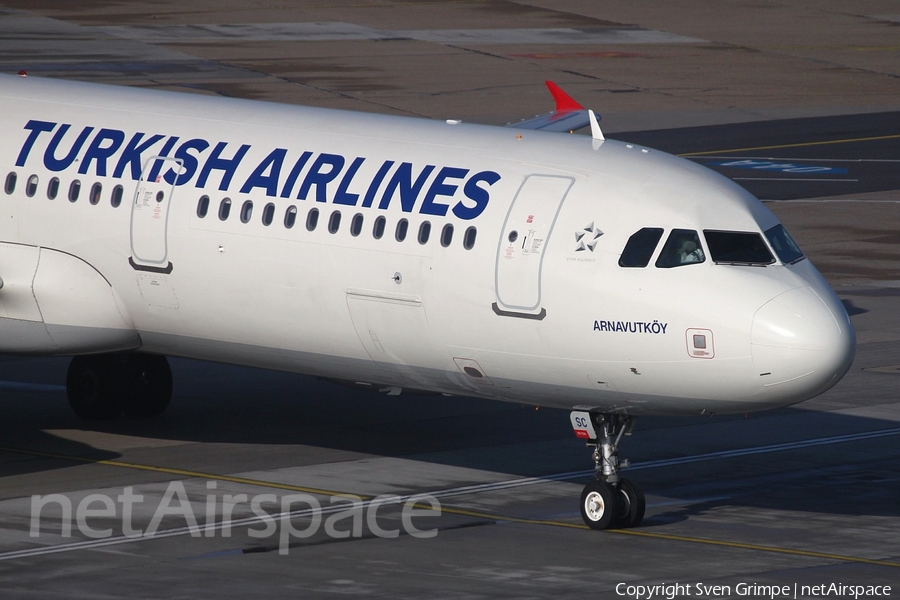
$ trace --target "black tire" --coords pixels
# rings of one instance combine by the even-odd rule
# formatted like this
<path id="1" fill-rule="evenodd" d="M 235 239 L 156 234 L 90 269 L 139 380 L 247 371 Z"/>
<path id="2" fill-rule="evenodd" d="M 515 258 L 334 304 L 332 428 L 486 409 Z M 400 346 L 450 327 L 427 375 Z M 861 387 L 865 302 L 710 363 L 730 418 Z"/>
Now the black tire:
<path id="1" fill-rule="evenodd" d="M 123 407 L 125 413 L 130 416 L 141 417 L 151 417 L 156 416 L 164 412 L 170 403 L 173 388 L 172 375 L 167 359 L 163 356 L 142 354 L 132 354 L 127 356 L 127 373 L 128 379 L 127 392 Z"/>
<path id="2" fill-rule="evenodd" d="M 617 528 L 628 528 L 635 527 L 640 524 L 644 516 L 646 505 L 644 493 L 638 486 L 628 479 L 622 479 L 619 484 L 617 491 L 617 501 L 616 514 L 612 525 Z"/>
<path id="3" fill-rule="evenodd" d="M 581 515 L 586 525 L 595 530 L 604 530 L 610 526 L 616 513 L 616 494 L 612 486 L 604 482 L 594 481 L 585 486 L 582 492 L 580 505 Z"/>
<path id="4" fill-rule="evenodd" d="M 66 386 L 68 399 L 73 412 L 79 417 L 92 420 L 105 420 L 115 418 L 122 411 L 122 398 L 125 386 L 121 368 L 118 368 L 116 357 L 109 355 L 98 355 L 94 356 L 75 356 L 68 367 Z"/>

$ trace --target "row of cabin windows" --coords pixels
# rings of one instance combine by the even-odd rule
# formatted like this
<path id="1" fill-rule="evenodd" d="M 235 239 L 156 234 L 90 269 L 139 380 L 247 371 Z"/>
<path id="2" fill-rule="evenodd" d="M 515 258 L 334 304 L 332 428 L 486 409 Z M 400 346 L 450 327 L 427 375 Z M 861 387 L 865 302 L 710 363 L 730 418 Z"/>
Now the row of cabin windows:
<path id="1" fill-rule="evenodd" d="M 46 188 L 46 197 L 52 201 L 60 195 L 60 178 L 51 177 Z M 81 195 L 82 185 L 81 180 L 75 179 L 69 184 L 67 197 L 70 202 L 77 202 Z M 395 226 L 394 237 L 398 242 L 404 241 L 408 235 L 409 223 L 406 219 L 400 219 Z M 38 175 L 30 175 L 26 181 L 25 194 L 30 198 L 37 195 L 40 183 Z M 342 217 L 340 210 L 334 210 L 329 217 L 327 226 L 329 233 L 335 234 L 339 231 Z M 364 223 L 364 214 L 358 213 L 352 217 L 350 224 L 350 234 L 355 237 L 361 234 Z M 375 239 L 380 239 L 384 236 L 387 222 L 385 216 L 377 216 L 374 222 L 372 234 Z M 452 224 L 445 224 L 441 231 L 440 242 L 443 247 L 450 247 L 455 229 Z M 425 221 L 420 224 L 417 237 L 418 242 L 423 245 L 429 241 L 431 234 L 431 222 Z M 463 247 L 468 250 L 474 248 L 477 232 L 475 226 L 466 228 L 463 238 Z M 285 228 L 290 229 L 294 227 L 298 212 L 296 206 L 289 206 L 285 212 L 283 222 Z M 266 227 L 274 222 L 276 208 L 273 203 L 267 203 L 262 212 L 262 222 Z M 97 182 L 91 186 L 88 197 L 90 204 L 97 205 L 101 200 L 103 188 L 101 183 Z M 230 216 L 232 201 L 228 197 L 219 202 L 218 218 L 224 222 Z M 253 201 L 247 200 L 240 207 L 240 219 L 242 223 L 249 223 L 253 213 Z M 316 207 L 307 212 L 306 227 L 308 231 L 314 231 L 318 225 L 319 211 Z M 17 173 L 11 171 L 7 176 L 4 188 L 6 195 L 15 193 L 18 179 Z M 114 207 L 121 206 L 124 190 L 122 185 L 115 185 L 110 196 L 110 204 Z M 204 219 L 209 212 L 210 198 L 205 195 L 200 198 L 197 208 L 197 216 Z"/>
<path id="2" fill-rule="evenodd" d="M 25 195 L 30 198 L 36 196 L 39 190 L 40 181 L 38 175 L 30 175 L 26 181 L 25 186 Z M 69 201 L 75 203 L 81 196 L 82 184 L 80 180 L 76 179 L 70 182 L 66 196 Z M 46 195 L 48 199 L 53 200 L 59 196 L 60 190 L 60 178 L 53 177 L 47 182 Z M 101 183 L 97 182 L 91 186 L 88 195 L 89 203 L 96 206 L 101 200 L 103 188 Z M 110 206 L 117 207 L 121 205 L 124 191 L 123 185 L 115 185 L 110 196 Z M 4 190 L 7 195 L 13 194 L 16 188 L 18 177 L 15 172 L 10 172 L 5 181 Z"/>
<path id="3" fill-rule="evenodd" d="M 409 221 L 402 217 L 397 223 L 394 230 L 394 239 L 400 243 L 407 238 L 409 231 Z M 333 235 L 339 231 L 343 215 L 340 210 L 333 210 L 328 217 L 327 229 Z M 424 245 L 430 240 L 432 227 L 430 221 L 424 221 L 419 226 L 416 238 L 419 244 Z M 364 214 L 357 213 L 351 218 L 349 230 L 352 236 L 357 237 L 362 233 L 364 224 Z M 381 239 L 385 235 L 387 220 L 384 216 L 377 216 L 373 222 L 372 234 L 375 239 Z M 274 222 L 276 209 L 275 204 L 270 202 L 265 205 L 262 211 L 261 223 L 265 226 L 269 226 Z M 228 220 L 232 210 L 232 199 L 225 198 L 219 202 L 217 214 L 220 221 Z M 295 226 L 298 214 L 297 207 L 292 205 L 285 210 L 283 220 L 284 227 L 289 230 Z M 319 208 L 311 208 L 307 213 L 305 226 L 308 231 L 314 231 L 318 226 L 320 215 Z M 249 223 L 253 215 L 254 205 L 252 200 L 247 200 L 241 205 L 239 215 L 241 223 Z M 443 247 L 450 247 L 454 234 L 454 226 L 448 223 L 441 229 L 440 242 Z M 463 238 L 463 247 L 468 250 L 474 248 L 477 232 L 475 226 L 466 228 Z M 199 218 L 206 218 L 210 209 L 210 197 L 204 194 L 199 200 L 196 213 Z"/>

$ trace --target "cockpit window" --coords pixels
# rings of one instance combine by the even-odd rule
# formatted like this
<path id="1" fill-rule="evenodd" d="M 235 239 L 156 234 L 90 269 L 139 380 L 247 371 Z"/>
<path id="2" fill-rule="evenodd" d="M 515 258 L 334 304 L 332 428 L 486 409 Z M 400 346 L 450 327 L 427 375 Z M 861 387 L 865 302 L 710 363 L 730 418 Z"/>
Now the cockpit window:
<path id="1" fill-rule="evenodd" d="M 704 262 L 706 258 L 701 245 L 698 233 L 692 230 L 678 229 L 673 229 L 670 234 L 655 264 L 658 268 L 669 268 L 692 264 L 698 264 Z"/>
<path id="2" fill-rule="evenodd" d="M 773 263 L 775 259 L 759 233 L 703 230 L 713 262 L 717 263 L 751 265 L 767 265 Z"/>
<path id="3" fill-rule="evenodd" d="M 781 261 L 786 264 L 792 264 L 805 258 L 803 253 L 785 229 L 783 225 L 779 224 L 764 233 Z"/>
<path id="4" fill-rule="evenodd" d="M 648 264 L 663 233 L 663 228 L 643 228 L 630 237 L 622 253 L 618 262 L 619 266 L 624 267 L 646 267 Z"/>

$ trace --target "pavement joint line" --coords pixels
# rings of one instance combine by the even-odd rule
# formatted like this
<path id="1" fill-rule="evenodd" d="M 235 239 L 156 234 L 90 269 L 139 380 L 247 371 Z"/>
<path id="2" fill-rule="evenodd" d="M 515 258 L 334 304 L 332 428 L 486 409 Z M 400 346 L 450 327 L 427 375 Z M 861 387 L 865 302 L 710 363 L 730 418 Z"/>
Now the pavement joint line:
<path id="1" fill-rule="evenodd" d="M 832 560 L 876 565 L 900 568 L 900 562 L 872 559 L 796 549 L 711 539 L 680 535 L 649 532 L 632 529 L 609 529 L 610 533 L 691 543 L 784 554 Z M 459 509 L 442 509 L 447 512 L 475 517 L 526 524 L 533 524 L 589 530 L 587 525 L 548 520 L 509 517 Z"/>
<path id="2" fill-rule="evenodd" d="M 372 502 L 373 497 L 240 477 L 101 459 L 6 447 L 0 447 L 0 451 L 35 456 L 191 477 L 210 479 L 290 491 L 296 491 L 335 497 L 349 497 Z M 728 450 L 691 456 L 649 461 L 632 465 L 633 471 L 658 467 L 780 451 L 900 435 L 900 427 L 769 445 L 760 447 Z M 631 530 L 611 530 L 621 534 L 795 555 L 900 568 L 900 563 L 799 550 Z M 496 491 L 540 483 L 577 479 L 593 475 L 593 469 L 468 486 L 436 491 L 431 495 L 444 498 L 481 492 Z M 53 547 L 0 553 L 0 561 L 18 558 L 112 545 L 162 537 L 171 537 L 190 533 L 190 528 L 176 528 L 145 537 L 121 537 L 112 539 L 77 542 Z M 443 505 L 442 512 L 452 514 L 496 521 L 587 530 L 586 525 L 555 520 L 546 520 L 505 516 Z M 401 502 L 430 494 L 420 492 L 400 497 Z M 229 525 L 247 525 L 243 520 L 229 521 Z M 225 523 L 220 523 L 217 528 L 225 527 Z"/>
<path id="3" fill-rule="evenodd" d="M 102 459 L 7 447 L 0 447 L 0 451 L 19 454 L 109 466 L 243 484 L 274 489 L 303 492 L 328 496 L 358 498 L 368 501 L 372 496 L 267 481 L 241 477 Z M 647 461 L 631 465 L 628 469 L 633 471 L 699 462 L 805 448 L 900 435 L 900 427 L 890 429 L 869 431 L 754 447 L 719 451 L 689 456 Z M 495 491 L 556 481 L 564 481 L 592 476 L 595 471 L 590 469 L 487 483 L 463 486 L 430 492 L 435 498 L 445 498 L 482 492 Z"/>
<path id="4" fill-rule="evenodd" d="M 196 532 L 207 532 L 234 526 L 245 526 L 262 520 L 259 516 L 227 521 L 221 521 L 212 526 L 179 527 L 154 533 L 148 536 L 118 536 L 114 538 L 98 540 L 86 540 L 53 546 L 20 550 L 0 553 L 0 561 L 39 556 L 86 549 L 90 549 L 148 540 L 182 536 Z M 610 529 L 609 533 L 696 544 L 708 545 L 837 561 L 900 568 L 900 563 L 891 561 L 874 559 L 803 550 L 671 534 L 666 534 L 627 529 Z M 561 521 L 507 516 L 451 507 L 441 507 L 441 511 L 452 514 L 496 521 L 532 525 L 539 525 L 573 529 L 590 530 L 586 525 Z M 297 511 L 266 516 L 271 519 L 279 519 L 308 516 L 312 512 L 310 508 Z M 398 498 L 393 503 L 400 503 L 419 497 L 423 494 L 414 494 Z M 332 506 L 320 510 L 325 513 L 335 512 L 344 508 Z"/>
<path id="5" fill-rule="evenodd" d="M 779 547 L 711 539 L 641 531 L 624 529 L 610 530 L 615 533 L 620 534 L 702 544 L 783 554 L 848 562 L 900 568 L 900 562 L 872 559 L 812 551 Z"/>
<path id="6" fill-rule="evenodd" d="M 118 536 L 113 538 L 98 540 L 85 540 L 55 546 L 29 549 L 0 553 L 0 561 L 124 544 L 133 542 L 182 536 L 199 532 L 208 532 L 236 526 L 245 526 L 261 521 L 262 517 L 250 517 L 217 522 L 214 526 L 178 527 L 154 533 L 148 536 Z M 670 534 L 666 534 L 626 529 L 610 529 L 610 533 L 665 540 L 791 555 L 831 560 L 900 568 L 900 563 L 889 561 L 795 549 L 727 541 Z M 530 525 L 538 525 L 585 530 L 590 530 L 586 525 L 561 521 L 507 516 L 453 507 L 441 507 L 441 511 L 446 513 L 490 520 Z M 309 516 L 311 508 L 266 516 L 271 519 L 279 519 Z M 413 494 L 397 498 L 392 504 L 413 500 L 423 494 Z M 321 509 L 323 513 L 335 512 L 344 508 L 343 506 L 332 506 Z"/>
<path id="7" fill-rule="evenodd" d="M 687 153 L 678 154 L 678 156 L 687 157 L 700 156 L 749 151 L 775 149 L 805 147 L 824 145 L 848 143 L 896 139 L 900 138 L 900 134 L 843 139 L 813 142 L 796 143 L 740 148 Z"/>
<path id="8" fill-rule="evenodd" d="M 290 519 L 310 516 L 317 511 L 311 508 L 272 514 L 217 521 L 213 524 L 173 527 L 160 531 L 155 531 L 150 534 L 144 532 L 134 535 L 120 535 L 107 538 L 82 540 L 49 546 L 4 552 L 0 552 L 0 561 L 87 549 L 118 545 L 129 543 L 189 535 L 193 537 L 211 537 L 211 532 L 251 525 L 266 520 Z M 317 508 L 320 515 L 338 512 L 346 509 L 345 505 L 332 505 Z M 402 497 L 396 496 L 384 504 L 397 504 L 419 497 L 419 495 L 410 495 Z M 363 504 L 372 504 L 375 500 L 368 500 Z M 417 503 L 415 507 L 423 507 Z"/>
<path id="9" fill-rule="evenodd" d="M 796 549 L 711 539 L 680 535 L 649 532 L 632 529 L 609 529 L 610 533 L 691 543 L 784 554 L 832 560 L 876 565 L 900 568 L 900 562 L 865 558 Z M 462 509 L 442 508 L 442 510 L 449 513 L 516 523 L 554 526 L 586 530 L 591 529 L 585 525 L 560 521 L 510 517 Z"/>

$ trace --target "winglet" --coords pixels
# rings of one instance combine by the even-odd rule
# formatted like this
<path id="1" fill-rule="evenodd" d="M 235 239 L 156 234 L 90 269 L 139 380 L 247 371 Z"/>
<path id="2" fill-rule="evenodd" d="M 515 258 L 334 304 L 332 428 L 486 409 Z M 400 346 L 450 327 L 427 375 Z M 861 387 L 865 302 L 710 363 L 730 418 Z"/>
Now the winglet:
<path id="1" fill-rule="evenodd" d="M 596 116 L 593 110 L 588 110 L 590 121 L 592 135 L 593 139 L 602 141 L 606 139 L 605 138 L 602 132 L 600 127 Z"/>
<path id="2" fill-rule="evenodd" d="M 556 102 L 556 112 L 563 112 L 577 110 L 584 110 L 584 107 L 582 106 L 557 85 L 552 81 L 546 79 L 545 84 Z"/>

